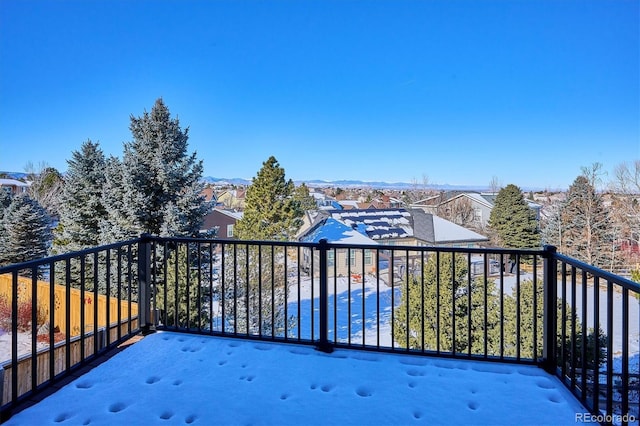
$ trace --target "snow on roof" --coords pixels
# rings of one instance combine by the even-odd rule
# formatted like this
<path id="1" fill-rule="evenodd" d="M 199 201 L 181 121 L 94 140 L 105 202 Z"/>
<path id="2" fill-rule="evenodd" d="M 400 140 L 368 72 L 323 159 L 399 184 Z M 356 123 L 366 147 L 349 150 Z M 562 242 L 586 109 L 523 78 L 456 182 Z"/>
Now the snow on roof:
<path id="1" fill-rule="evenodd" d="M 488 241 L 487 237 L 456 224 L 440 217 L 433 215 L 435 243 L 454 242 Z"/>
<path id="2" fill-rule="evenodd" d="M 344 224 L 339 221 L 332 218 L 327 218 L 322 222 L 315 226 L 316 227 L 301 240 L 304 242 L 311 242 L 316 243 L 323 239 L 327 239 L 328 242 L 333 243 L 355 244 L 358 245 L 362 244 L 373 245 L 378 244 L 360 231 Z"/>
<path id="3" fill-rule="evenodd" d="M 339 349 L 330 354 L 319 352 L 308 346 L 157 331 L 120 352 L 40 402 L 16 414 L 5 422 L 6 426 L 32 424 L 129 424 L 152 425 L 178 424 L 271 425 L 341 425 L 492 424 L 575 425 L 577 416 L 586 411 L 557 378 L 534 366 L 422 357 L 415 355 L 378 353 Z"/>
<path id="4" fill-rule="evenodd" d="M 310 192 L 310 194 L 309 195 L 313 197 L 316 201 L 321 200 L 325 200 L 329 198 L 326 194 L 319 192 Z"/>
<path id="5" fill-rule="evenodd" d="M 27 187 L 31 186 L 29 184 L 15 179 L 5 178 L 0 178 L 0 186 L 10 186 L 23 187 Z"/>
<path id="6" fill-rule="evenodd" d="M 489 208 L 492 208 L 494 203 L 490 196 L 485 196 L 479 193 L 471 192 L 466 192 L 461 194 L 454 198 L 465 196 L 473 200 L 478 203 L 483 205 Z"/>
<path id="7" fill-rule="evenodd" d="M 243 215 L 244 212 L 240 212 L 223 209 L 215 208 L 214 210 L 232 218 L 238 220 L 242 219 Z"/>
<path id="8" fill-rule="evenodd" d="M 339 204 L 344 207 L 350 207 L 357 208 L 358 206 L 358 202 L 355 200 L 342 200 L 338 202 L 340 203 Z"/>
<path id="9" fill-rule="evenodd" d="M 366 233 L 371 239 L 376 240 L 394 238 L 405 238 L 413 236 L 413 227 L 411 221 L 411 213 L 404 209 L 363 209 L 361 210 L 348 210 L 334 211 L 330 212 L 331 216 L 351 227 L 363 225 Z"/>

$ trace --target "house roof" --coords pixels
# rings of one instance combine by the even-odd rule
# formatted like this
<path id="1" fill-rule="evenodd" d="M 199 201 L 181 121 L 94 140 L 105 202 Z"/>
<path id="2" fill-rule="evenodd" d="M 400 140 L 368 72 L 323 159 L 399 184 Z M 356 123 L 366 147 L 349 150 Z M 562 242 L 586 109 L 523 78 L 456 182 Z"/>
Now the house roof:
<path id="1" fill-rule="evenodd" d="M 434 242 L 440 244 L 444 243 L 479 242 L 489 241 L 487 237 L 456 224 L 440 217 L 432 215 L 429 215 L 432 217 L 434 233 Z"/>
<path id="2" fill-rule="evenodd" d="M 405 209 L 355 209 L 351 210 L 338 210 L 330 212 L 331 217 L 341 221 L 348 226 L 357 228 L 365 232 L 368 237 L 374 240 L 405 238 L 413 236 L 413 225 L 411 219 L 411 213 Z"/>
<path id="3" fill-rule="evenodd" d="M 0 186 L 11 186 L 22 187 L 26 187 L 30 186 L 29 184 L 15 179 L 5 178 L 0 178 Z"/>
<path id="4" fill-rule="evenodd" d="M 358 209 L 358 202 L 355 200 L 340 200 L 339 203 L 342 208 L 347 209 Z"/>
<path id="5" fill-rule="evenodd" d="M 481 242 L 488 241 L 488 238 L 482 235 L 433 214 L 427 213 L 420 209 L 413 209 L 412 211 L 414 226 L 414 234 L 416 238 L 434 244 L 454 243 L 477 242 Z"/>
<path id="6" fill-rule="evenodd" d="M 243 216 L 243 212 L 239 212 L 230 210 L 215 208 L 214 211 L 223 214 L 232 218 L 236 220 L 240 220 Z"/>
<path id="7" fill-rule="evenodd" d="M 314 226 L 300 241 L 318 243 L 322 238 L 332 243 L 354 244 L 358 245 L 361 244 L 374 245 L 378 243 L 376 242 L 362 233 L 357 229 L 355 229 L 333 218 L 327 218 Z"/>
<path id="8" fill-rule="evenodd" d="M 320 218 L 309 231 L 305 233 L 301 240 L 307 242 L 317 242 L 324 237 L 330 242 L 347 242 L 357 244 L 370 244 L 389 239 L 415 238 L 430 244 L 461 243 L 481 242 L 488 241 L 487 237 L 470 230 L 440 217 L 427 213 L 420 209 L 408 209 L 400 208 L 394 209 L 335 210 L 324 213 L 331 215 L 327 218 Z M 352 232 L 359 232 L 365 239 L 360 241 L 352 240 L 345 240 L 345 237 L 358 237 Z"/>
<path id="9" fill-rule="evenodd" d="M 447 193 L 444 201 L 439 204 L 444 204 L 456 199 L 464 197 L 468 198 L 477 203 L 483 205 L 488 208 L 491 209 L 493 206 L 495 196 L 482 194 L 474 192 L 464 192 L 460 193 Z"/>

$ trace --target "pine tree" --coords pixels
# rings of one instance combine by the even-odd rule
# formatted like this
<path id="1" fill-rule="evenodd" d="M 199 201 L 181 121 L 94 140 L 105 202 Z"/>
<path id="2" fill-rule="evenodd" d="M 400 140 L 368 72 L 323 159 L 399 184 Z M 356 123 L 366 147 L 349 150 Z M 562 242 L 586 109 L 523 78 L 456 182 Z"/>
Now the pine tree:
<path id="1" fill-rule="evenodd" d="M 47 210 L 48 215 L 56 218 L 59 214 L 59 210 L 61 202 L 61 196 L 64 184 L 64 180 L 60 172 L 56 169 L 47 165 L 46 163 L 42 162 L 37 169 L 32 163 L 28 163 L 25 169 L 28 174 L 28 179 L 31 183 L 28 190 L 30 197 Z"/>
<path id="2" fill-rule="evenodd" d="M 308 187 L 304 182 L 302 184 L 296 187 L 294 191 L 293 198 L 299 202 L 302 211 L 317 210 L 317 205 L 315 199 L 311 195 Z"/>
<path id="3" fill-rule="evenodd" d="M 536 355 L 541 358 L 541 350 L 543 342 L 543 328 L 544 324 L 543 311 L 544 288 L 541 284 L 537 284 L 535 295 L 533 289 L 533 283 L 530 279 L 520 283 L 519 290 L 514 286 L 511 293 L 504 296 L 503 301 L 504 311 L 503 315 L 504 343 L 503 354 L 508 357 L 516 357 L 519 351 L 520 357 L 532 359 L 534 355 L 534 343 L 538 349 Z M 520 317 L 518 321 L 518 305 L 520 310 Z M 534 314 L 536 321 L 536 326 L 534 330 Z M 534 311 L 534 299 L 536 306 Z"/>
<path id="4" fill-rule="evenodd" d="M 100 221 L 100 242 L 103 244 L 139 237 L 139 233 L 127 207 L 127 198 L 124 193 L 122 184 L 123 180 L 124 167 L 118 158 L 111 156 L 105 161 L 105 169 L 104 184 L 102 194 L 102 205 L 106 207 L 107 213 L 106 218 Z"/>
<path id="5" fill-rule="evenodd" d="M 247 245 L 233 245 L 225 254 L 224 260 L 226 273 L 223 285 L 225 319 L 227 330 L 255 335 L 284 337 L 287 322 L 291 323 L 291 319 L 286 317 L 285 302 L 286 274 L 282 260 L 286 254 L 283 247 Z"/>
<path id="6" fill-rule="evenodd" d="M 185 244 L 181 244 L 175 250 L 171 250 L 167 255 L 166 274 L 166 279 L 159 283 L 156 288 L 156 307 L 162 311 L 164 325 L 192 328 L 206 328 L 209 320 L 205 302 L 208 296 L 205 292 L 207 286 L 200 286 L 195 266 L 198 262 L 197 254 L 189 252 L 193 249 Z M 184 267 L 187 265 L 195 267 Z"/>
<path id="7" fill-rule="evenodd" d="M 0 190 L 0 221 L 1 221 L 5 211 L 7 207 L 8 208 L 11 203 L 12 197 L 10 192 L 4 190 Z"/>
<path id="8" fill-rule="evenodd" d="M 5 210 L 0 225 L 0 265 L 25 262 L 30 260 L 39 259 L 47 256 L 51 239 L 50 218 L 45 209 L 24 192 L 13 197 L 10 205 Z"/>
<path id="9" fill-rule="evenodd" d="M 510 184 L 498 192 L 494 205 L 490 215 L 489 226 L 496 235 L 498 240 L 498 245 L 508 248 L 536 248 L 540 247 L 541 239 L 535 212 L 528 206 L 520 189 L 516 185 Z"/>
<path id="10" fill-rule="evenodd" d="M 300 201 L 294 197 L 294 185 L 293 181 L 285 179 L 285 172 L 276 159 L 272 155 L 263 165 L 256 177 L 252 178 L 252 184 L 247 188 L 245 209 L 242 219 L 237 222 L 234 231 L 239 239 L 268 240 L 288 240 L 298 230 L 302 223 L 302 217 L 304 213 L 300 205 Z"/>
<path id="11" fill-rule="evenodd" d="M 544 324 L 543 309 L 544 292 L 542 284 L 537 286 L 534 295 L 533 280 L 525 280 L 520 285 L 518 298 L 518 288 L 514 287 L 511 293 L 504 296 L 504 312 L 503 316 L 505 345 L 503 354 L 507 357 L 518 357 L 518 347 L 520 358 L 533 359 L 534 355 L 541 358 L 544 334 L 543 328 Z M 565 316 L 565 341 L 562 340 L 562 301 L 559 297 L 556 304 L 557 308 L 557 325 L 558 335 L 556 340 L 558 361 L 560 366 L 562 355 L 568 363 L 573 358 L 579 366 L 582 359 L 582 343 L 585 337 L 584 327 L 577 316 L 567 303 L 564 308 Z M 589 328 L 586 332 L 587 350 L 586 365 L 588 369 L 593 369 L 597 359 L 598 367 L 604 362 L 606 355 L 607 337 L 599 326 L 597 335 L 599 352 L 596 356 L 595 349 L 596 334 L 594 328 Z M 573 345 L 570 332 L 573 326 L 572 321 L 575 321 L 576 338 L 576 348 L 575 355 L 571 353 Z M 535 344 L 538 349 L 535 355 L 533 348 Z M 536 326 L 534 334 L 534 315 L 536 320 Z M 517 314 L 519 305 L 520 312 L 519 319 Z M 534 309 L 534 297 L 536 301 L 536 309 Z"/>
<path id="12" fill-rule="evenodd" d="M 576 178 L 567 192 L 567 196 L 562 208 L 562 244 L 558 249 L 564 254 L 595 266 L 608 269 L 611 265 L 612 247 L 611 222 L 608 210 L 604 206 L 602 196 L 597 193 L 594 187 L 585 176 L 581 175 Z"/>
<path id="13" fill-rule="evenodd" d="M 88 140 L 81 146 L 80 151 L 72 152 L 72 159 L 67 161 L 68 167 L 65 179 L 65 183 L 61 197 L 62 201 L 59 211 L 60 219 L 54 242 L 54 252 L 61 253 L 75 251 L 100 245 L 100 223 L 107 218 L 107 211 L 103 204 L 102 193 L 105 182 L 105 167 L 106 161 L 103 153 L 98 144 Z"/>
<path id="14" fill-rule="evenodd" d="M 541 225 L 541 233 L 542 243 L 555 246 L 559 248 L 562 246 L 562 207 L 563 201 L 555 201 L 547 204 L 543 209 L 544 213 L 542 216 Z"/>
<path id="15" fill-rule="evenodd" d="M 108 220 L 103 222 L 102 233 L 104 240 L 111 241 L 115 239 L 136 237 L 143 233 L 165 236 L 197 236 L 202 221 L 209 208 L 201 194 L 203 186 L 201 180 L 203 168 L 202 162 L 198 161 L 195 153 L 187 154 L 188 129 L 181 129 L 178 118 L 172 118 L 162 99 L 157 99 L 150 113 L 145 112 L 142 117 L 131 117 L 130 129 L 133 137 L 132 142 L 125 143 L 122 162 L 112 157 L 107 163 L 105 181 L 105 198 L 103 202 L 109 213 Z"/>
<path id="16" fill-rule="evenodd" d="M 465 256 L 459 255 L 455 256 L 449 253 L 442 253 L 438 256 L 432 254 L 424 266 L 424 287 L 419 277 L 410 277 L 408 286 L 404 286 L 399 307 L 394 314 L 394 340 L 402 347 L 407 345 L 412 349 L 418 349 L 462 352 L 468 353 L 470 344 L 471 354 L 484 354 L 485 328 L 487 336 L 487 354 L 497 354 L 499 350 L 499 328 L 500 316 L 499 303 L 493 282 L 486 282 L 486 312 L 485 308 L 485 286 L 482 280 L 471 279 L 471 294 L 469 290 L 467 260 Z M 471 343 L 469 339 L 469 314 L 471 318 Z M 485 313 L 488 320 L 485 324 Z"/>
<path id="17" fill-rule="evenodd" d="M 262 249 L 255 246 L 236 246 L 224 259 L 227 268 L 230 272 L 236 268 L 248 268 L 245 273 L 227 274 L 227 279 L 232 281 L 225 282 L 225 309 L 233 314 L 227 318 L 234 329 L 253 334 L 274 335 L 282 335 L 286 326 L 285 307 L 286 277 L 283 263 L 285 252 L 275 255 L 279 248 Z M 301 225 L 302 210 L 300 200 L 295 198 L 293 181 L 285 179 L 285 172 L 272 155 L 263 165 L 247 190 L 246 197 L 246 207 L 242 219 L 237 222 L 234 230 L 239 239 L 252 240 L 288 240 Z"/>

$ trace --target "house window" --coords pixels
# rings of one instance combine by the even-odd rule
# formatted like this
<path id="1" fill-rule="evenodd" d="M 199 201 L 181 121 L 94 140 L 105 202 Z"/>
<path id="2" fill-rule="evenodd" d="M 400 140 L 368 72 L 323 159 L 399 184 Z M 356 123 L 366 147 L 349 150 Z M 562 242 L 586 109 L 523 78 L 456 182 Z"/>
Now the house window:
<path id="1" fill-rule="evenodd" d="M 329 267 L 333 267 L 334 266 L 335 258 L 335 253 L 333 250 L 329 250 L 327 253 L 327 263 Z"/>
<path id="2" fill-rule="evenodd" d="M 478 208 L 475 208 L 474 211 L 474 221 L 479 222 L 483 221 L 482 220 L 482 209 Z"/>
<path id="3" fill-rule="evenodd" d="M 372 251 L 368 249 L 364 251 L 364 261 L 366 265 L 371 265 L 372 263 Z"/>
<path id="4" fill-rule="evenodd" d="M 351 249 L 348 249 L 347 251 L 347 255 L 345 258 L 345 266 L 349 266 L 349 262 L 351 266 L 354 267 L 356 263 L 356 256 L 354 252 L 353 254 Z"/>
<path id="5" fill-rule="evenodd" d="M 229 224 L 228 226 L 227 224 L 227 236 L 228 238 L 232 238 L 233 236 L 233 229 L 234 225 L 233 224 Z"/>

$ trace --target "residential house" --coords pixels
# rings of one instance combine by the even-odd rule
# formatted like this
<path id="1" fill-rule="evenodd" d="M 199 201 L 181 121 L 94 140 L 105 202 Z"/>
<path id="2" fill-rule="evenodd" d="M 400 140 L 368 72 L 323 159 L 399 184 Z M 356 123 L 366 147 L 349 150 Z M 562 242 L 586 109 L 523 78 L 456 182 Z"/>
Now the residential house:
<path id="1" fill-rule="evenodd" d="M 217 202 L 222 205 L 227 209 L 231 209 L 239 211 L 244 210 L 245 206 L 245 199 L 246 189 L 233 189 L 231 190 L 226 190 L 217 195 Z"/>
<path id="2" fill-rule="evenodd" d="M 432 214 L 426 213 L 419 209 L 409 209 L 400 208 L 392 209 L 339 210 L 328 212 L 332 217 L 358 230 L 380 244 L 395 245 L 421 246 L 479 247 L 479 245 L 488 241 L 487 237 Z"/>
<path id="3" fill-rule="evenodd" d="M 29 184 L 15 179 L 7 178 L 0 178 L 0 189 L 12 195 L 16 195 L 28 191 Z"/>
<path id="4" fill-rule="evenodd" d="M 217 206 L 218 201 L 217 200 L 217 194 L 216 196 L 214 187 L 210 186 L 207 186 L 202 190 L 200 195 L 204 197 L 205 201 L 206 202 L 211 204 L 215 206 Z"/>
<path id="5" fill-rule="evenodd" d="M 373 250 L 364 249 L 340 252 L 338 248 L 333 255 L 336 263 L 334 267 L 335 274 L 342 276 L 355 273 L 359 274 L 387 268 L 390 263 L 385 251 L 380 249 L 380 245 L 431 246 L 462 247 L 478 247 L 482 244 L 488 242 L 488 238 L 475 232 L 439 217 L 425 212 L 419 209 L 404 209 L 377 209 L 320 211 L 316 217 L 314 225 L 300 237 L 301 241 L 316 242 L 325 237 L 328 242 L 338 244 L 348 242 L 354 244 L 354 239 L 359 239 L 357 244 L 377 246 Z M 420 260 L 409 255 L 409 259 L 402 259 L 400 255 L 394 258 L 394 272 L 401 275 L 405 264 L 410 261 L 415 269 Z M 304 261 L 306 271 L 310 269 L 311 255 L 307 252 Z"/>
<path id="6" fill-rule="evenodd" d="M 371 207 L 379 209 L 390 208 L 402 208 L 405 204 L 403 201 L 397 198 L 386 195 L 381 195 L 380 197 L 376 198 L 371 201 Z"/>
<path id="7" fill-rule="evenodd" d="M 323 192 L 314 191 L 310 191 L 310 196 L 314 198 L 318 209 L 334 209 L 333 204 L 335 200 L 334 198 Z"/>
<path id="8" fill-rule="evenodd" d="M 355 229 L 331 217 L 325 217 L 304 235 L 300 241 L 317 243 L 324 238 L 329 242 L 339 244 L 364 245 L 376 246 L 378 243 Z M 371 273 L 375 271 L 377 263 L 377 258 L 374 250 L 358 250 L 336 249 L 327 251 L 327 264 L 329 268 L 328 275 L 346 276 L 350 274 L 359 275 L 364 269 L 365 273 Z M 303 252 L 302 269 L 309 274 L 312 267 L 312 256 L 314 265 L 319 265 L 319 253 L 304 247 Z M 315 275 L 319 274 L 316 270 Z"/>
<path id="9" fill-rule="evenodd" d="M 431 214 L 446 218 L 456 223 L 461 224 L 472 229 L 483 230 L 487 228 L 491 212 L 493 208 L 497 194 L 493 193 L 466 192 L 454 191 L 448 191 L 413 203 L 410 207 L 416 209 L 420 209 Z M 534 201 L 530 200 L 525 200 L 531 209 L 535 211 L 537 220 L 540 220 L 540 213 L 542 206 Z"/>
<path id="10" fill-rule="evenodd" d="M 236 212 L 236 211 L 219 208 L 215 208 L 208 214 L 204 218 L 202 229 L 203 232 L 214 230 L 216 231 L 216 238 L 221 239 L 235 239 L 234 234 L 234 226 L 237 221 L 242 218 L 242 212 Z"/>

